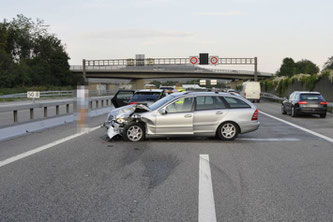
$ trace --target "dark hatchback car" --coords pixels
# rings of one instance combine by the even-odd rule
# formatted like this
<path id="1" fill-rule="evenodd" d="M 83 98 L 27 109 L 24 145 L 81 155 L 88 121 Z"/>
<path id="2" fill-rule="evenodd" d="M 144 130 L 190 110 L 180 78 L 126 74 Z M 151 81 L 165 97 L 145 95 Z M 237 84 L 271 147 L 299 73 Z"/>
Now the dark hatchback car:
<path id="1" fill-rule="evenodd" d="M 160 99 L 166 96 L 165 91 L 160 89 L 146 89 L 142 90 L 136 90 L 138 91 L 130 90 L 119 90 L 111 100 L 113 104 L 116 108 L 127 105 L 134 104 L 139 104 L 150 105 Z"/>
<path id="2" fill-rule="evenodd" d="M 295 117 L 300 114 L 319 114 L 321 118 L 325 118 L 326 117 L 327 109 L 327 102 L 319 92 L 304 92 L 294 91 L 290 96 L 290 97 L 285 99 L 282 103 L 281 110 L 282 114 L 291 114 L 292 117 Z"/>

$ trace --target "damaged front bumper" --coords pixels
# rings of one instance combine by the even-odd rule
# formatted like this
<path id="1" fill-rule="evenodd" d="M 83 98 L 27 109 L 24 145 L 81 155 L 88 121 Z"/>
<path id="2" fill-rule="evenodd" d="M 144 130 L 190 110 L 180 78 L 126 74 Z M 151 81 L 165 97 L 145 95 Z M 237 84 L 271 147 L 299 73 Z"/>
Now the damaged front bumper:
<path id="1" fill-rule="evenodd" d="M 122 130 L 122 126 L 121 128 L 120 124 L 117 123 L 113 121 L 111 122 L 106 122 L 102 125 L 107 129 L 107 135 L 111 140 L 114 136 L 118 135 L 121 135 Z"/>

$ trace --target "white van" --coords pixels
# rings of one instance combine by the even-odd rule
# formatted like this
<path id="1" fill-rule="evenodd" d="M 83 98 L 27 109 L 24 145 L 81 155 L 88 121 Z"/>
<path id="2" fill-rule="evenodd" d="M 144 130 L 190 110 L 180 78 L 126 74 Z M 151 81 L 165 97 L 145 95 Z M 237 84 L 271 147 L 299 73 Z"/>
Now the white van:
<path id="1" fill-rule="evenodd" d="M 253 102 L 260 102 L 261 90 L 260 83 L 258 82 L 253 82 L 247 81 L 249 82 L 244 82 L 242 85 L 242 90 L 240 91 L 240 95 L 249 100 Z"/>

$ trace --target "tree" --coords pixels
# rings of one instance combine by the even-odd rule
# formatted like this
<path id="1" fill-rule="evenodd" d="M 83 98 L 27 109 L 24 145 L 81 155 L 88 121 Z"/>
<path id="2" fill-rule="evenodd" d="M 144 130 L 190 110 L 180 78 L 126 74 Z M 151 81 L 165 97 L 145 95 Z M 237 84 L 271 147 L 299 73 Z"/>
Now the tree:
<path id="1" fill-rule="evenodd" d="M 329 58 L 328 58 L 327 62 L 324 64 L 324 68 L 322 69 L 326 70 L 329 69 L 333 69 L 333 56 Z"/>
<path id="2" fill-rule="evenodd" d="M 76 83 L 76 78 L 69 70 L 69 66 L 68 61 L 69 57 L 65 50 L 65 47 L 59 39 L 54 34 L 50 34 L 45 27 L 47 27 L 42 20 L 38 19 L 35 21 L 22 15 L 19 15 L 8 23 L 5 19 L 3 23 L 0 22 L 0 87 L 28 86 L 45 85 L 52 85 L 56 86 L 73 85 Z"/>
<path id="3" fill-rule="evenodd" d="M 302 60 L 297 62 L 296 65 L 296 69 L 295 74 L 301 74 L 299 73 L 308 74 L 317 74 L 319 71 L 319 67 L 315 64 L 309 60 L 304 59 Z"/>
<path id="4" fill-rule="evenodd" d="M 289 77 L 295 74 L 296 69 L 296 65 L 293 59 L 291 58 L 285 58 L 285 60 L 284 58 L 281 66 L 278 72 L 277 73 L 278 76 L 287 76 Z"/>

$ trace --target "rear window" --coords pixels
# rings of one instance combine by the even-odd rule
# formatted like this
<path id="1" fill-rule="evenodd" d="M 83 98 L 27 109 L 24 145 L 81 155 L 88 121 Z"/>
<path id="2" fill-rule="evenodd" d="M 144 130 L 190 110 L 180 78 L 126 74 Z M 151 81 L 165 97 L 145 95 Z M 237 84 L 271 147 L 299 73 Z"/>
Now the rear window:
<path id="1" fill-rule="evenodd" d="M 136 92 L 131 100 L 131 102 L 135 102 L 152 101 L 156 101 L 160 98 L 161 94 L 160 92 L 137 92 L 137 94 Z"/>
<path id="2" fill-rule="evenodd" d="M 228 104 L 229 104 L 230 108 L 250 108 L 252 107 L 245 102 L 240 99 L 231 97 L 224 97 L 224 98 Z"/>
<path id="3" fill-rule="evenodd" d="M 314 101 L 317 100 L 323 100 L 324 102 L 324 98 L 319 94 L 301 94 L 300 99 L 301 100 L 311 100 L 309 101 L 314 100 Z"/>

